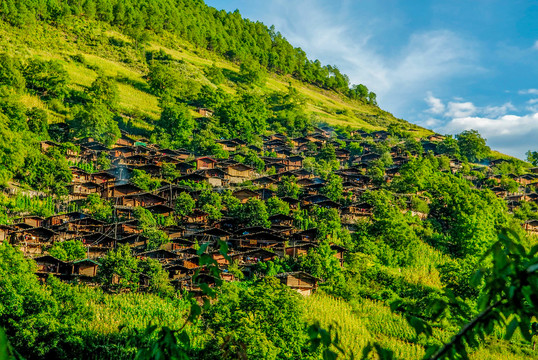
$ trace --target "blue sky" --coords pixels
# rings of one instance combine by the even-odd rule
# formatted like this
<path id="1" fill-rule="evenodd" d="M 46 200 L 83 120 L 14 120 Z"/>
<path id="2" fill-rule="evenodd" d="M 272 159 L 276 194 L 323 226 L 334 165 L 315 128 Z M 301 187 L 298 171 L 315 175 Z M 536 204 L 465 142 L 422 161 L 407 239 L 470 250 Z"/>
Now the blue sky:
<path id="1" fill-rule="evenodd" d="M 370 0 L 205 0 L 210 6 L 231 11 L 238 9 L 244 17 L 274 25 L 293 45 L 303 48 L 312 60 L 316 58 L 326 64 L 335 64 L 350 77 L 352 83 L 363 83 L 377 93 L 380 106 L 396 116 L 445 134 L 454 134 L 466 129 L 479 129 L 492 148 L 522 158 L 528 149 L 538 150 L 538 1 L 496 0 L 449 1 L 391 0 L 376 1 Z"/>

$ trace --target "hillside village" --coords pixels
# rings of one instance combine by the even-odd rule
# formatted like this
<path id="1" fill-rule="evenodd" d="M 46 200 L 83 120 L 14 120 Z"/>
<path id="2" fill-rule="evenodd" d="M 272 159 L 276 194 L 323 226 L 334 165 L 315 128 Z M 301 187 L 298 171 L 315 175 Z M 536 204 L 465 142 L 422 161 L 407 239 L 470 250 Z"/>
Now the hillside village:
<path id="1" fill-rule="evenodd" d="M 50 274 L 64 280 L 94 284 L 100 267 L 99 259 L 122 244 L 127 244 L 138 259 L 157 259 L 167 272 L 172 284 L 178 288 L 200 294 L 199 281 L 214 285 L 215 279 L 200 262 L 200 245 L 207 244 L 203 251 L 215 260 L 221 271 L 220 278 L 229 281 L 240 280 L 226 269 L 232 260 L 247 278 L 264 275 L 256 272 L 258 263 L 285 257 L 298 258 L 318 247 L 321 241 L 317 228 L 305 227 L 286 211 L 268 216 L 270 226 L 250 226 L 236 217 L 226 216 L 213 220 L 209 213 L 196 207 L 182 216 L 176 213 L 176 200 L 185 192 L 197 201 L 203 188 L 220 193 L 228 191 L 243 205 L 254 199 L 267 200 L 276 196 L 288 205 L 290 210 L 317 208 L 336 209 L 342 226 L 353 234 L 357 221 L 369 219 L 374 211 L 371 204 L 360 199 L 366 190 L 375 190 L 383 183 L 390 183 L 412 156 L 435 154 L 442 137 L 435 134 L 420 141 L 424 154 L 412 154 L 398 144 L 389 149 L 393 164 L 386 168 L 380 183 L 366 172 L 372 162 L 382 157 L 371 145 L 385 141 L 392 135 L 387 131 L 366 132 L 357 129 L 347 137 L 338 135 L 329 127 L 317 128 L 306 136 L 291 139 L 281 133 L 263 137 L 263 148 L 250 145 L 239 139 L 222 139 L 217 142 L 232 156 L 222 159 L 209 156 L 197 156 L 185 150 L 163 149 L 144 138 L 136 138 L 123 131 L 121 137 L 110 149 L 90 137 L 78 141 L 79 150 L 67 150 L 66 159 L 74 164 L 92 164 L 105 154 L 113 166 L 103 171 L 86 171 L 78 166 L 71 166 L 73 181 L 68 187 L 68 209 L 79 206 L 93 193 L 113 206 L 113 220 L 106 222 L 79 211 L 64 212 L 45 218 L 34 216 L 20 216 L 9 225 L 0 225 L 0 241 L 7 239 L 36 261 L 38 266 L 37 275 L 44 280 Z M 493 174 L 490 167 L 507 160 L 500 159 L 473 169 L 486 175 L 481 179 L 468 175 L 464 177 L 479 187 L 489 186 L 496 195 L 505 198 L 510 208 L 517 206 L 521 200 L 535 201 L 538 197 L 534 190 L 538 177 L 534 168 L 531 173 L 509 176 L 520 185 L 517 193 L 511 193 L 500 185 L 502 176 Z M 322 191 L 328 182 L 302 166 L 305 156 L 314 156 L 327 147 L 332 148 L 341 168 L 333 173 L 340 177 L 345 198 L 338 202 L 331 199 Z M 155 216 L 174 219 L 171 224 L 159 226 L 169 240 L 158 248 L 150 249 L 134 212 L 138 206 L 148 210 Z M 282 283 L 305 295 L 311 294 L 323 280 L 301 270 L 276 274 Z M 48 254 L 48 250 L 54 243 L 79 239 L 87 250 L 87 259 L 63 261 Z M 161 184 L 155 190 L 147 191 L 131 182 L 133 171 L 143 171 Z M 233 159 L 233 154 L 239 154 L 247 147 L 259 155 L 264 167 L 257 169 Z M 298 196 L 279 196 L 277 190 L 285 180 L 295 182 L 300 189 Z M 398 194 L 407 204 L 412 215 L 425 219 L 429 214 L 413 208 L 410 199 L 421 194 Z M 342 267 L 346 247 L 331 242 L 330 247 Z M 173 165 L 177 175 L 167 181 L 163 176 L 163 164 Z M 528 232 L 538 232 L 538 220 L 529 220 L 522 225 Z M 454 174 L 461 170 L 462 162 L 451 158 L 448 170 Z M 350 142 L 358 143 L 364 151 L 354 155 L 348 150 Z M 45 152 L 59 145 L 51 141 L 42 141 L 41 148 Z M 219 241 L 225 241 L 228 247 L 228 260 L 219 251 Z M 140 274 L 139 284 L 142 291 L 148 284 L 147 276 Z M 202 115 L 211 116 L 202 110 Z"/>

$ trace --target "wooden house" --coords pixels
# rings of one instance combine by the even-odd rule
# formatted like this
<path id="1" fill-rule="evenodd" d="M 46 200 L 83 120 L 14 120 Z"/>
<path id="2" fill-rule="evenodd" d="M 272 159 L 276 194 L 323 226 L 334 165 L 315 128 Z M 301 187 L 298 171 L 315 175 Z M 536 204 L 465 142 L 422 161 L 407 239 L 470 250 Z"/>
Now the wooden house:
<path id="1" fill-rule="evenodd" d="M 292 226 L 294 218 L 288 215 L 280 214 L 276 214 L 269 217 L 269 221 L 274 225 Z"/>
<path id="2" fill-rule="evenodd" d="M 99 267 L 99 263 L 88 258 L 87 259 L 77 260 L 72 262 L 72 274 L 82 277 L 92 278 L 96 276 Z"/>
<path id="3" fill-rule="evenodd" d="M 198 108 L 197 110 L 198 114 L 199 114 L 204 117 L 212 117 L 213 115 L 213 111 L 209 109 L 205 108 Z"/>
<path id="4" fill-rule="evenodd" d="M 240 163 L 236 163 L 238 164 L 228 165 L 224 169 L 230 177 L 230 181 L 233 183 L 239 183 L 244 181 L 253 177 L 254 173 L 254 169 L 251 167 Z"/>
<path id="5" fill-rule="evenodd" d="M 336 257 L 340 262 L 340 266 L 343 266 L 344 262 L 344 256 L 347 249 L 341 246 L 333 244 L 330 245 L 331 250 L 335 251 L 334 257 Z"/>
<path id="6" fill-rule="evenodd" d="M 75 166 L 71 166 L 70 168 L 72 175 L 72 182 L 75 183 L 83 183 L 88 182 L 92 178 L 91 174 Z"/>
<path id="7" fill-rule="evenodd" d="M 12 220 L 16 223 L 29 225 L 27 226 L 31 227 L 40 227 L 44 225 L 44 221 L 45 219 L 39 216 L 24 216 L 26 217 L 19 218 Z"/>
<path id="8" fill-rule="evenodd" d="M 281 281 L 281 283 L 288 286 L 302 295 L 307 296 L 311 295 L 318 287 L 318 285 L 321 280 L 305 272 L 299 271 L 294 272 L 282 273 L 274 276 Z"/>
<path id="9" fill-rule="evenodd" d="M 203 169 L 214 169 L 218 161 L 210 157 L 200 157 L 195 160 L 196 162 L 196 169 L 200 170 Z"/>
<path id="10" fill-rule="evenodd" d="M 524 230 L 530 233 L 538 234 L 538 220 L 534 219 L 523 222 L 523 226 Z"/>
<path id="11" fill-rule="evenodd" d="M 233 152 L 235 152 L 239 146 L 239 145 L 236 141 L 230 140 L 217 140 L 216 143 L 217 143 L 221 146 L 224 151 Z"/>
<path id="12" fill-rule="evenodd" d="M 69 276 L 72 272 L 72 268 L 69 263 L 58 259 L 50 255 L 47 255 L 33 258 L 37 265 L 36 273 L 40 279 L 44 280 L 50 274 L 61 277 Z"/>
<path id="13" fill-rule="evenodd" d="M 311 249 L 317 249 L 318 245 L 313 243 L 307 242 L 309 243 L 297 243 L 293 245 L 285 247 L 284 248 L 284 254 L 291 257 L 296 258 L 302 256 L 306 256 Z"/>
<path id="14" fill-rule="evenodd" d="M 163 205 L 166 203 L 166 199 L 157 195 L 147 192 L 145 193 L 139 193 L 122 196 L 115 199 L 115 203 L 116 205 L 132 207 L 149 207 L 157 205 Z"/>
<path id="15" fill-rule="evenodd" d="M 209 214 L 206 212 L 199 209 L 194 209 L 194 210 L 190 215 L 186 215 L 184 219 L 186 223 L 192 223 L 203 224 L 208 222 L 209 218 Z"/>
<path id="16" fill-rule="evenodd" d="M 254 198 L 258 199 L 261 197 L 260 194 L 254 191 L 247 189 L 242 189 L 233 192 L 232 195 L 238 199 L 239 199 L 241 203 L 246 203 L 249 199 Z"/>
<path id="17" fill-rule="evenodd" d="M 102 191 L 102 197 L 107 198 L 117 198 L 132 194 L 140 193 L 144 190 L 133 184 L 127 183 L 128 184 L 115 185 L 107 187 Z"/>
<path id="18" fill-rule="evenodd" d="M 285 159 L 284 163 L 287 167 L 287 171 L 298 170 L 302 168 L 303 161 L 304 159 L 303 157 L 298 155 L 293 155 L 295 156 L 289 156 Z"/>

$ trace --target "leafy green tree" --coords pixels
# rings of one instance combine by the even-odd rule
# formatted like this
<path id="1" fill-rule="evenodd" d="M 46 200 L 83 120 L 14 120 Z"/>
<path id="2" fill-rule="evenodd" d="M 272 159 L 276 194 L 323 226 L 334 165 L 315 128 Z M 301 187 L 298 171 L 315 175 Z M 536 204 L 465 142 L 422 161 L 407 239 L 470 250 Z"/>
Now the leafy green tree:
<path id="1" fill-rule="evenodd" d="M 161 173 L 162 177 L 169 181 L 173 181 L 181 175 L 180 171 L 178 171 L 175 164 L 171 163 L 163 162 L 161 166 Z"/>
<path id="2" fill-rule="evenodd" d="M 90 215 L 96 219 L 107 222 L 111 222 L 113 218 L 113 209 L 110 203 L 104 199 L 103 199 L 97 194 L 89 194 L 83 204 L 83 209 Z"/>
<path id="3" fill-rule="evenodd" d="M 30 259 L 26 259 L 21 251 L 4 241 L 0 243 L 0 293 L 0 327 L 5 328 L 14 347 L 29 358 L 38 358 L 59 344 L 58 334 L 50 328 L 60 329 L 61 325 L 56 316 L 55 309 L 58 305 L 54 298 L 40 286 L 38 279 L 35 275 L 36 267 L 35 262 Z M 36 325 L 41 331 L 34 331 Z M 32 346 L 28 347 L 29 342 Z"/>
<path id="4" fill-rule="evenodd" d="M 351 153 L 352 156 L 360 155 L 362 154 L 364 149 L 363 148 L 358 142 L 349 142 L 347 148 Z"/>
<path id="5" fill-rule="evenodd" d="M 240 70 L 239 75 L 241 77 L 242 81 L 248 84 L 255 85 L 262 85 L 265 83 L 266 75 L 265 71 L 260 65 L 260 64 L 253 60 L 249 59 L 242 62 L 240 66 Z"/>
<path id="6" fill-rule="evenodd" d="M 81 241 L 75 240 L 66 240 L 68 241 L 59 242 L 55 243 L 49 250 L 50 255 L 64 261 L 70 261 L 75 260 L 82 259 L 86 257 L 86 249 Z"/>
<path id="7" fill-rule="evenodd" d="M 56 149 L 52 149 L 47 154 L 33 153 L 26 157 L 24 169 L 21 169 L 19 176 L 23 178 L 25 182 L 35 188 L 52 192 L 59 195 L 65 195 L 67 191 L 65 186 L 70 183 L 72 179 L 72 174 L 68 164 L 64 156 Z"/>
<path id="8" fill-rule="evenodd" d="M 212 342 L 206 350 L 209 358 L 221 357 L 226 354 L 233 358 L 251 358 L 278 359 L 282 358 L 297 359 L 309 356 L 305 324 L 300 319 L 301 310 L 298 294 L 292 292 L 273 278 L 268 278 L 252 286 L 243 288 L 232 283 L 223 285 L 218 301 L 203 316 L 208 327 L 215 335 L 216 341 Z"/>
<path id="9" fill-rule="evenodd" d="M 241 215 L 241 221 L 245 223 L 248 226 L 261 226 L 266 227 L 270 226 L 270 221 L 268 220 L 269 214 L 266 206 L 264 201 L 255 198 L 251 198 L 242 206 Z"/>
<path id="10" fill-rule="evenodd" d="M 143 170 L 134 169 L 130 181 L 135 185 L 146 191 L 152 191 L 158 189 L 161 185 L 161 180 L 153 178 Z"/>
<path id="11" fill-rule="evenodd" d="M 328 291 L 335 293 L 341 290 L 345 284 L 345 278 L 342 268 L 340 264 L 340 260 L 335 257 L 336 251 L 332 250 L 328 242 L 324 240 L 317 249 L 310 250 L 307 255 L 302 258 L 300 263 L 301 269 L 315 276 L 324 280 L 322 286 Z"/>
<path id="12" fill-rule="evenodd" d="M 105 104 L 98 103 L 92 103 L 77 112 L 70 124 L 73 136 L 78 138 L 91 137 L 101 142 L 107 146 L 113 145 L 121 135 L 117 122 L 115 121 L 113 113 L 109 111 Z"/>
<path id="13" fill-rule="evenodd" d="M 189 143 L 192 136 L 195 125 L 194 120 L 189 111 L 188 107 L 182 104 L 174 103 L 170 103 L 165 105 L 162 111 L 161 116 L 157 124 L 164 132 L 165 134 L 169 135 L 173 146 L 178 148 L 187 146 Z"/>
<path id="14" fill-rule="evenodd" d="M 333 145 L 329 143 L 327 143 L 322 146 L 319 153 L 316 158 L 319 160 L 324 160 L 328 162 L 335 160 L 336 160 L 336 154 L 335 149 Z"/>
<path id="15" fill-rule="evenodd" d="M 297 199 L 301 189 L 297 183 L 297 179 L 293 176 L 283 176 L 277 188 L 277 197 L 283 197 L 288 196 Z"/>
<path id="16" fill-rule="evenodd" d="M 222 196 L 218 193 L 214 191 L 207 189 L 203 191 L 199 194 L 198 201 L 198 207 L 202 207 L 206 205 L 211 205 L 219 209 L 222 207 Z"/>
<path id="17" fill-rule="evenodd" d="M 138 260 L 132 256 L 130 247 L 127 244 L 119 246 L 114 250 L 108 252 L 104 257 L 99 260 L 100 264 L 98 275 L 98 278 L 104 288 L 111 291 L 129 290 L 133 291 L 137 290 L 139 285 Z"/>
<path id="18" fill-rule="evenodd" d="M 134 212 L 134 216 L 138 221 L 138 227 L 142 230 L 141 234 L 147 238 L 147 242 L 146 249 L 149 250 L 159 249 L 163 245 L 169 242 L 169 238 L 167 234 L 163 231 L 158 229 L 158 225 L 157 221 L 153 215 L 150 211 L 141 207 L 137 207 Z"/>
<path id="19" fill-rule="evenodd" d="M 343 182 L 341 177 L 335 174 L 330 174 L 328 178 L 326 183 L 322 189 L 322 193 L 324 194 L 332 200 L 338 202 L 342 200 L 343 196 Z"/>
<path id="20" fill-rule="evenodd" d="M 119 102 L 119 90 L 116 84 L 112 78 L 101 75 L 94 80 L 87 92 L 91 102 L 98 102 L 106 105 L 110 110 L 117 109 Z"/>
<path id="21" fill-rule="evenodd" d="M 422 155 L 424 151 L 422 144 L 414 138 L 410 138 L 405 140 L 405 149 L 411 153 L 411 154 Z"/>
<path id="22" fill-rule="evenodd" d="M 174 289 L 170 283 L 168 273 L 163 268 L 161 264 L 156 260 L 149 258 L 138 262 L 138 270 L 142 273 L 150 277 L 149 286 L 149 291 L 153 293 L 157 294 L 161 296 L 169 296 L 174 293 Z"/>
<path id="23" fill-rule="evenodd" d="M 529 150 L 526 153 L 526 160 L 532 164 L 534 166 L 538 166 L 538 153 L 537 151 L 533 151 Z"/>
<path id="24" fill-rule="evenodd" d="M 222 213 L 220 207 L 215 206 L 211 204 L 207 203 L 201 207 L 201 210 L 207 212 L 208 214 L 209 219 L 214 220 L 220 220 L 222 217 Z"/>
<path id="25" fill-rule="evenodd" d="M 438 153 L 446 155 L 446 156 L 458 158 L 460 157 L 460 148 L 457 140 L 451 135 L 445 135 L 445 136 L 442 141 L 438 143 L 436 148 Z"/>
<path id="26" fill-rule="evenodd" d="M 223 73 L 221 68 L 217 67 L 215 63 L 214 62 L 211 66 L 205 69 L 205 76 L 209 79 L 215 84 L 218 85 L 223 83 L 227 80 Z"/>
<path id="27" fill-rule="evenodd" d="M 46 111 L 42 109 L 36 108 L 32 108 L 26 112 L 27 118 L 28 129 L 35 134 L 41 139 L 45 139 L 49 137 L 48 130 L 49 126 L 48 125 L 48 116 Z"/>
<path id="28" fill-rule="evenodd" d="M 274 196 L 266 200 L 267 212 L 268 210 L 269 216 L 270 216 L 278 214 L 288 215 L 290 212 L 290 208 L 288 203 L 284 201 L 277 197 Z"/>
<path id="29" fill-rule="evenodd" d="M 489 155 L 491 150 L 486 144 L 486 140 L 475 130 L 466 130 L 456 136 L 457 141 L 461 154 L 466 157 L 470 161 L 480 161 L 484 159 Z"/>
<path id="30" fill-rule="evenodd" d="M 47 98 L 63 98 L 67 93 L 67 86 L 69 82 L 69 75 L 61 63 L 55 60 L 42 60 L 38 58 L 33 58 L 28 61 L 27 67 L 24 69 L 24 73 L 26 80 L 26 85 L 28 89 L 42 97 Z"/>
<path id="31" fill-rule="evenodd" d="M 168 62 L 152 61 L 149 67 L 148 82 L 153 92 L 158 96 L 164 98 L 170 97 L 174 98 L 177 97 L 183 100 L 194 100 L 200 91 L 201 87 L 200 81 L 198 79 L 192 78 L 192 70 L 185 63 Z"/>
<path id="32" fill-rule="evenodd" d="M 97 169 L 101 170 L 105 170 L 110 169 L 111 165 L 111 161 L 108 156 L 105 152 L 101 152 L 98 156 L 97 158 L 96 165 Z"/>
<path id="33" fill-rule="evenodd" d="M 15 58 L 11 57 L 6 54 L 0 54 L 0 86 L 3 85 L 14 89 L 18 92 L 20 92 L 26 87 L 26 82 L 24 77 L 21 71 L 22 66 L 20 62 Z"/>
<path id="34" fill-rule="evenodd" d="M 176 199 L 175 207 L 175 211 L 177 215 L 182 217 L 190 215 L 193 211 L 195 206 L 195 201 L 191 196 L 190 194 L 186 192 L 182 192 Z"/>

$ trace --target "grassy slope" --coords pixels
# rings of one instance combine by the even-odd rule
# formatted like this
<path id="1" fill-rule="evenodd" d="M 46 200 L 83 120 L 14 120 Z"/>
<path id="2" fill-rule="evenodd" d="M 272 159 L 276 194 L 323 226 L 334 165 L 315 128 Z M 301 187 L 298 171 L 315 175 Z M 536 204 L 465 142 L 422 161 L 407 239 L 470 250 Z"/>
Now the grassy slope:
<path id="1" fill-rule="evenodd" d="M 90 85 L 97 76 L 97 70 L 116 79 L 120 92 L 120 106 L 128 113 L 142 114 L 150 119 L 156 119 L 159 115 L 158 99 L 147 91 L 147 84 L 144 77 L 148 70 L 139 58 L 130 63 L 120 61 L 122 57 L 136 56 L 136 52 L 129 46 L 131 39 L 111 29 L 92 24 L 92 31 L 101 43 L 93 46 L 77 41 L 75 35 L 63 33 L 52 27 L 41 25 L 31 31 L 15 29 L 3 24 L 0 30 L 0 47 L 10 53 L 25 56 L 38 56 L 43 58 L 60 60 L 65 66 L 71 78 L 73 89 L 81 90 Z M 332 92 L 299 82 L 288 76 L 281 76 L 270 74 L 266 83 L 260 90 L 264 92 L 285 91 L 290 82 L 306 98 L 307 110 L 318 119 L 331 125 L 347 125 L 372 130 L 384 129 L 391 123 L 398 123 L 408 130 L 413 130 L 419 136 L 430 135 L 430 131 L 408 123 L 376 107 L 352 101 Z M 195 49 L 189 44 L 167 35 L 153 37 L 152 41 L 146 46 L 147 50 L 163 50 L 178 60 L 182 60 L 194 67 L 201 77 L 204 68 L 210 66 L 214 63 L 219 67 L 229 72 L 238 73 L 238 66 L 202 49 Z M 48 107 L 36 97 L 24 96 L 22 100 L 26 106 L 44 108 Z M 234 84 L 230 82 L 221 86 L 226 91 L 234 93 Z M 122 41 L 128 45 L 121 47 L 110 45 L 110 39 Z M 64 121 L 62 116 L 49 109 L 54 121 Z M 78 54 L 83 55 L 84 63 L 77 62 L 71 57 Z M 140 123 L 141 128 L 152 129 L 151 124 Z"/>
<path id="2" fill-rule="evenodd" d="M 397 359 L 418 360 L 425 355 L 424 338 L 415 339 L 414 331 L 402 316 L 391 312 L 390 308 L 381 302 L 363 299 L 359 302 L 351 304 L 323 294 L 317 294 L 304 299 L 305 311 L 308 321 L 318 321 L 324 329 L 332 326 L 338 332 L 340 345 L 348 356 L 352 354 L 356 358 L 362 358 L 362 351 L 370 341 L 377 342 L 384 347 L 393 351 Z M 517 333 L 510 342 L 495 339 L 488 342 L 487 346 L 479 349 L 470 354 L 470 360 L 503 360 L 508 359 L 515 360 L 538 359 L 529 348 L 522 349 L 521 341 L 522 337 Z M 444 330 L 434 328 L 434 337 L 444 342 L 449 340 L 451 334 Z M 502 338 L 502 332 L 498 335 Z M 375 359 L 371 355 L 369 359 Z"/>

